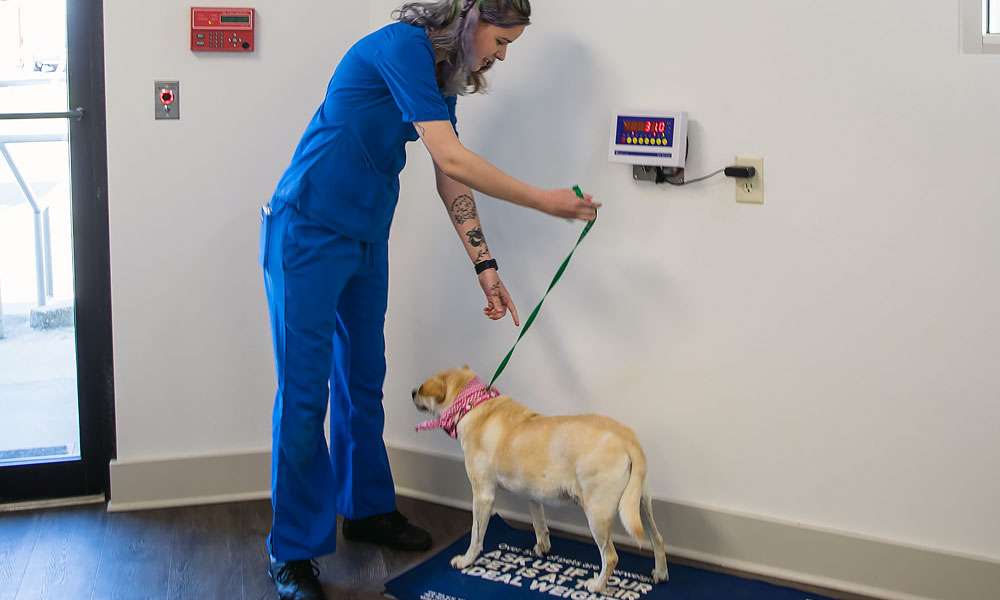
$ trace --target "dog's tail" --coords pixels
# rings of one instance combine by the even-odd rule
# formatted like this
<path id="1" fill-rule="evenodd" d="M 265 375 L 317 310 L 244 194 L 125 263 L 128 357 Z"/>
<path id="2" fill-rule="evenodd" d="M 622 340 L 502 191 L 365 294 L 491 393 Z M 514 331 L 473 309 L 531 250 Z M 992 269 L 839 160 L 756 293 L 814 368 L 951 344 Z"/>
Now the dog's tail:
<path id="1" fill-rule="evenodd" d="M 628 451 L 631 462 L 630 475 L 619 502 L 619 515 L 623 525 L 628 532 L 634 539 L 640 548 L 644 547 L 647 541 L 640 511 L 643 498 L 647 468 L 645 455 L 641 447 L 637 443 L 629 444 Z"/>

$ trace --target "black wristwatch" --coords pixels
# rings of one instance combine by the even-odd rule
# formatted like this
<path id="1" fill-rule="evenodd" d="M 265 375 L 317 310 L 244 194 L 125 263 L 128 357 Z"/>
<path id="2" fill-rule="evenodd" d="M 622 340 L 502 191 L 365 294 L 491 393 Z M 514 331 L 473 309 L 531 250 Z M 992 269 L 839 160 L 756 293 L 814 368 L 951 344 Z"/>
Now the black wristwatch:
<path id="1" fill-rule="evenodd" d="M 493 269 L 499 271 L 497 263 L 495 259 L 489 259 L 476 264 L 475 269 L 477 274 L 480 274 L 489 269 Z"/>

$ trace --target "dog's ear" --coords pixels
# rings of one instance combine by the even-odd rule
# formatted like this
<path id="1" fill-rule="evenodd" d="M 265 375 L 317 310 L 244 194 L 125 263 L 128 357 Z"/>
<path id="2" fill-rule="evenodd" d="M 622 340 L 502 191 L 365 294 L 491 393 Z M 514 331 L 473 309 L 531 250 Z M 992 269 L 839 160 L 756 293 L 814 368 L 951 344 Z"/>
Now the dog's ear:
<path id="1" fill-rule="evenodd" d="M 467 367 L 464 369 L 455 369 L 448 372 L 444 379 L 446 391 L 443 401 L 447 402 L 449 398 L 454 399 L 470 380 L 469 370 Z"/>
<path id="2" fill-rule="evenodd" d="M 433 398 L 439 402 L 444 400 L 446 393 L 446 383 L 444 378 L 440 375 L 431 378 L 424 382 L 419 388 L 418 393 L 422 396 Z"/>
<path id="3" fill-rule="evenodd" d="M 464 364 L 463 367 L 463 369 L 467 370 L 471 370 L 470 366 L 468 364 Z"/>

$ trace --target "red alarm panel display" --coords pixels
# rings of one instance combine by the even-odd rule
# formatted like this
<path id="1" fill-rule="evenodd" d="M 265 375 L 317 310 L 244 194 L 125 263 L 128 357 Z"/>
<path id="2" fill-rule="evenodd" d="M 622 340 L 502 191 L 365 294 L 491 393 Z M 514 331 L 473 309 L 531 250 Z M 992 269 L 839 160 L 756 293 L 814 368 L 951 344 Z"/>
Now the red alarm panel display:
<path id="1" fill-rule="evenodd" d="M 191 12 L 191 50 L 201 52 L 254 52 L 255 10 L 251 8 L 204 8 L 192 7 Z"/>

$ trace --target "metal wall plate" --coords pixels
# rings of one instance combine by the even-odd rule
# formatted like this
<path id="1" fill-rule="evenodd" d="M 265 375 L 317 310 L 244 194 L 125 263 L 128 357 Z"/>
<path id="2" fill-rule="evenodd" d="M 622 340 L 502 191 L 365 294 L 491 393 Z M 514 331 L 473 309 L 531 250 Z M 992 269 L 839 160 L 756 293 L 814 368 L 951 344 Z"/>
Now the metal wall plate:
<path id="1" fill-rule="evenodd" d="M 180 106 L 179 81 L 154 81 L 154 107 L 156 120 L 180 120 Z"/>

